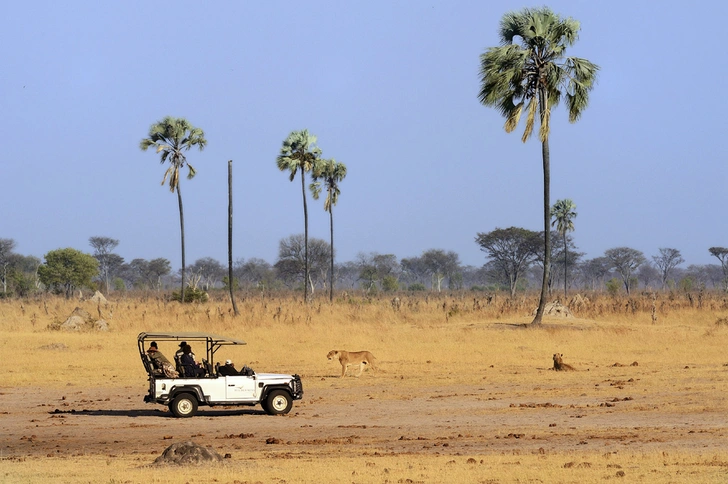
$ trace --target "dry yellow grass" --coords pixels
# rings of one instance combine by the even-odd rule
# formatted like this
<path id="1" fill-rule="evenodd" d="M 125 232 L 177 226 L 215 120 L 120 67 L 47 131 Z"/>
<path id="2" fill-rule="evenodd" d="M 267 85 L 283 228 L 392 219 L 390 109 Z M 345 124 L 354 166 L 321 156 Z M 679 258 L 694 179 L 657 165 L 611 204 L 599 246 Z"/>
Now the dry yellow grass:
<path id="1" fill-rule="evenodd" d="M 519 326 L 530 321 L 530 302 L 499 300 L 488 305 L 474 297 L 403 297 L 400 311 L 393 310 L 389 299 L 349 298 L 332 304 L 317 302 L 307 307 L 295 299 L 252 297 L 239 301 L 240 317 L 232 318 L 226 300 L 186 306 L 154 299 L 121 299 L 102 306 L 53 298 L 42 301 L 0 301 L 0 342 L 7 367 L 1 387 L 113 387 L 144 391 L 147 381 L 138 356 L 135 336 L 142 331 L 207 331 L 247 340 L 246 347 L 224 348 L 218 358 L 229 358 L 258 370 L 301 374 L 306 390 L 344 388 L 359 384 L 355 379 L 334 380 L 341 368 L 324 358 L 329 349 L 370 350 L 378 359 L 380 373 L 361 377 L 401 389 L 381 395 L 380 399 L 406 399 L 412 391 L 436 392 L 445 387 L 517 385 L 520 399 L 539 403 L 611 395 L 610 381 L 622 375 L 626 381 L 632 370 L 611 365 L 639 362 L 640 392 L 654 396 L 649 405 L 662 405 L 665 410 L 728 413 L 726 378 L 728 326 L 720 322 L 728 313 L 720 295 L 702 299 L 700 308 L 686 298 L 657 300 L 658 322 L 652 324 L 650 297 L 618 301 L 596 296 L 573 320 L 550 320 L 539 330 Z M 185 482 L 248 482 L 600 482 L 624 476 L 624 482 L 725 482 L 728 478 L 728 452 L 692 448 L 630 453 L 628 448 L 620 453 L 556 451 L 479 455 L 371 455 L 358 457 L 296 454 L 270 460 L 274 454 L 256 451 L 222 466 L 184 469 Z M 83 454 L 47 460 L 36 456 L 0 459 L 0 482 L 180 482 L 177 470 L 163 472 L 146 467 L 150 456 L 121 455 L 113 457 Z M 77 305 L 111 323 L 109 333 L 70 333 L 47 330 L 48 324 L 65 319 Z M 584 372 L 563 374 L 547 371 L 554 352 L 564 353 L 564 361 Z M 672 402 L 666 395 L 671 392 L 688 401 Z M 175 348 L 161 346 L 162 351 L 171 356 Z"/>
<path id="2" fill-rule="evenodd" d="M 360 299 L 330 304 L 318 302 L 306 308 L 299 300 L 250 298 L 239 302 L 241 316 L 233 318 L 225 301 L 186 306 L 157 300 L 124 299 L 104 305 L 59 299 L 32 302 L 0 301 L 0 340 L 6 360 L 18 362 L 5 376 L 4 385 L 63 385 L 80 381 L 95 385 L 137 385 L 145 378 L 136 347 L 136 335 L 143 331 L 206 331 L 246 339 L 248 346 L 229 348 L 222 357 L 274 371 L 296 371 L 303 375 L 330 375 L 338 370 L 323 357 L 330 349 L 369 350 L 376 355 L 387 373 L 415 377 L 416 384 L 423 384 L 415 376 L 436 367 L 441 372 L 460 376 L 466 383 L 492 366 L 509 369 L 550 367 L 553 352 L 564 353 L 564 360 L 582 369 L 638 360 L 642 364 L 676 367 L 711 365 L 728 359 L 724 352 L 728 341 L 728 325 L 715 324 L 728 311 L 685 307 L 675 308 L 653 325 L 648 312 L 620 313 L 592 319 L 545 320 L 550 325 L 540 329 L 522 329 L 517 326 L 531 321 L 524 305 L 506 313 L 501 306 L 490 310 L 473 311 L 470 301 L 431 297 L 411 300 L 404 298 L 401 311 L 393 311 L 388 299 L 374 300 Z M 65 320 L 77 306 L 110 322 L 111 331 L 104 333 L 70 333 L 46 329 L 52 322 Z M 159 348 L 170 356 L 175 346 Z M 65 350 L 40 349 L 64 344 Z"/>
<path id="3" fill-rule="evenodd" d="M 366 483 L 505 483 L 530 482 L 583 484 L 600 482 L 681 483 L 716 483 L 727 482 L 728 452 L 712 453 L 704 456 L 691 453 L 624 453 L 619 455 L 584 452 L 580 453 L 535 455 L 492 455 L 426 456 L 416 455 L 327 458 L 304 456 L 272 459 L 266 454 L 250 455 L 239 461 L 217 465 L 188 466 L 183 469 L 148 466 L 144 457 L 124 456 L 116 457 L 80 456 L 63 459 L 25 459 L 0 461 L 0 482 L 17 484 L 47 482 L 70 483 L 103 483 L 110 484 L 133 483 L 176 484 L 181 483 L 290 483 L 313 484 L 343 482 Z"/>

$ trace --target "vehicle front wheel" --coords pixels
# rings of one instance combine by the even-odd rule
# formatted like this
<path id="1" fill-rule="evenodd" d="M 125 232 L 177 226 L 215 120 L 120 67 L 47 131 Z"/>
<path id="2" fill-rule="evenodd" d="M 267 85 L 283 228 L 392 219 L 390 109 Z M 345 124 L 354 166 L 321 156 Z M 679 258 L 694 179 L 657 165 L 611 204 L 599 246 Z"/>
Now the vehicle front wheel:
<path id="1" fill-rule="evenodd" d="M 276 415 L 287 414 L 291 409 L 293 405 L 293 400 L 290 394 L 283 390 L 273 390 L 268 395 L 262 405 L 263 409 L 270 415 Z"/>
<path id="2" fill-rule="evenodd" d="M 183 393 L 176 396 L 170 404 L 170 410 L 175 417 L 182 418 L 187 418 L 195 415 L 198 407 L 197 399 L 192 395 L 188 393 Z"/>

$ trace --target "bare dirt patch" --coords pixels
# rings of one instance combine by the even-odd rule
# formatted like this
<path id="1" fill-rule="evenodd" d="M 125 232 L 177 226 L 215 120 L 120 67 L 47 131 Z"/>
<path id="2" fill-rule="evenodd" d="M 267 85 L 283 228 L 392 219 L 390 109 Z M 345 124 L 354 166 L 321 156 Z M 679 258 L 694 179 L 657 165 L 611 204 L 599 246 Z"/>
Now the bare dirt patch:
<path id="1" fill-rule="evenodd" d="M 142 403 L 144 386 L 86 389 L 3 388 L 0 393 L 4 439 L 2 453 L 5 458 L 147 454 L 150 463 L 174 442 L 192 441 L 236 458 L 253 451 L 278 456 L 436 454 L 560 453 L 588 449 L 602 452 L 671 450 L 718 450 L 728 448 L 728 424 L 721 409 L 712 410 L 699 399 L 700 385 L 716 383 L 689 377 L 668 387 L 647 384 L 652 375 L 641 367 L 632 368 L 629 377 L 612 374 L 624 368 L 601 367 L 580 376 L 581 380 L 556 381 L 569 376 L 538 370 L 551 378 L 538 387 L 501 380 L 468 385 L 444 383 L 438 387 L 401 386 L 395 375 L 343 379 L 320 376 L 288 416 L 270 417 L 257 407 L 227 408 L 201 407 L 198 415 L 191 419 L 174 419 L 165 407 Z"/>

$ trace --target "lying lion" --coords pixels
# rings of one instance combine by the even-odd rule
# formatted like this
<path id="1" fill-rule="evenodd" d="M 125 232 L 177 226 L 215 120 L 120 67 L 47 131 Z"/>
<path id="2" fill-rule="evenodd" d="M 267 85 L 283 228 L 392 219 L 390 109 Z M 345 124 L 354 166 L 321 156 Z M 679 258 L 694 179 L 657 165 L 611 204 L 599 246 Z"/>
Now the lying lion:
<path id="1" fill-rule="evenodd" d="M 363 370 L 365 364 L 369 365 L 373 370 L 377 370 L 374 364 L 375 359 L 376 359 L 372 353 L 368 351 L 350 352 L 343 350 L 331 350 L 327 355 L 328 360 L 338 359 L 342 367 L 342 372 L 340 377 L 344 377 L 348 366 L 359 364 L 359 371 L 356 377 L 360 376 Z"/>
<path id="2" fill-rule="evenodd" d="M 552 367 L 556 371 L 576 371 L 576 369 L 572 366 L 563 362 L 562 357 L 563 359 L 563 354 L 557 353 L 553 355 L 554 366 Z"/>

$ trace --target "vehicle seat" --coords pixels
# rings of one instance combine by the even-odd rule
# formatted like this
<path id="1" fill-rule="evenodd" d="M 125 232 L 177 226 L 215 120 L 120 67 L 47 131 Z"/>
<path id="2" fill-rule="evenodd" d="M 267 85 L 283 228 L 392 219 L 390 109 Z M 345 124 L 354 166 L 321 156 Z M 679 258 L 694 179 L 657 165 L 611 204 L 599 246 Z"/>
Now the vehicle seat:
<path id="1" fill-rule="evenodd" d="M 176 369 L 177 371 L 181 377 L 185 377 L 187 376 L 185 370 L 185 369 L 181 362 L 179 355 L 175 355 L 174 359 L 175 361 Z"/>
<path id="2" fill-rule="evenodd" d="M 216 375 L 215 369 L 213 367 L 207 360 L 203 358 L 202 361 L 202 365 L 206 373 L 206 376 L 211 377 L 215 377 Z"/>

